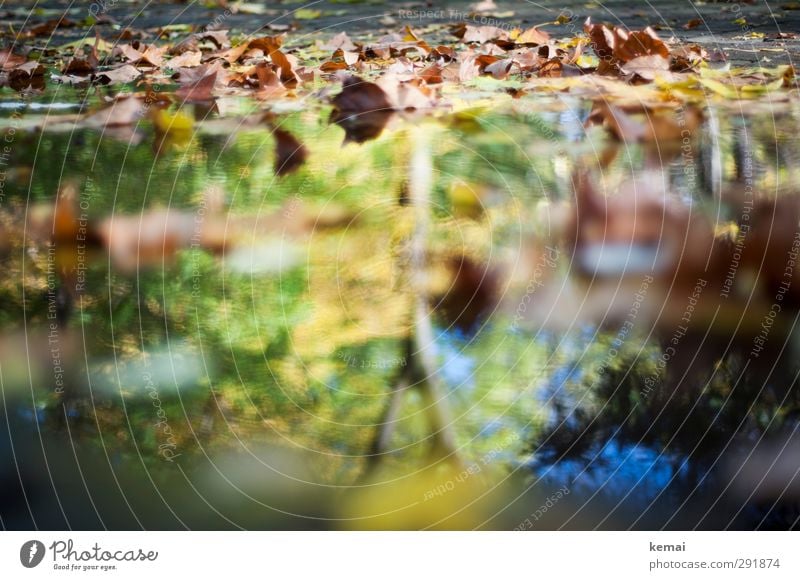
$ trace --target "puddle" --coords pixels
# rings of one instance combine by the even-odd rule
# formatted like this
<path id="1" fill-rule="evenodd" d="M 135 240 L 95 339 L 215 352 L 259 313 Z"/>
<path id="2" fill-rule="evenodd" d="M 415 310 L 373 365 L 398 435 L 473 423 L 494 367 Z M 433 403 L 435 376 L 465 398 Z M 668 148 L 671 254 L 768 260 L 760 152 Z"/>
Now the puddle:
<path id="1" fill-rule="evenodd" d="M 535 524 L 547 528 L 796 528 L 799 488 L 790 463 L 797 449 L 796 336 L 799 278 L 795 271 L 798 228 L 798 118 L 795 106 L 749 111 L 712 110 L 672 148 L 614 142 L 603 127 L 591 126 L 592 104 L 573 96 L 514 99 L 501 113 L 443 114 L 433 123 L 395 115 L 378 136 L 361 132 L 329 122 L 331 110 L 283 111 L 269 126 L 252 122 L 246 101 L 230 100 L 224 116 L 212 107 L 186 106 L 192 128 L 160 134 L 148 117 L 129 129 L 71 127 L 65 116 L 83 107 L 70 101 L 0 102 L 6 148 L 0 193 L 0 250 L 3 266 L 0 348 L 4 414 L 15 439 L 0 438 L 4 480 L 14 482 L 0 508 L 5 527 L 61 525 L 69 519 L 46 484 L 41 445 L 65 455 L 65 433 L 84 464 L 97 470 L 87 487 L 100 489 L 119 465 L 124 486 L 142 485 L 129 498 L 149 527 L 220 525 L 219 514 L 192 515 L 189 499 L 165 501 L 176 513 L 150 507 L 152 480 L 169 481 L 167 495 L 182 494 L 177 464 L 209 490 L 225 484 L 212 472 L 216 461 L 288 473 L 302 484 L 276 483 L 276 494 L 256 502 L 264 520 L 235 507 L 222 514 L 259 526 L 327 527 L 324 494 L 304 505 L 319 490 L 357 484 L 388 396 L 410 363 L 407 346 L 420 286 L 428 293 L 433 344 L 422 344 L 438 365 L 459 451 L 465 459 L 520 479 L 518 493 L 533 507 L 558 488 L 570 491 Z M 424 457 L 428 438 L 424 397 L 412 391 L 390 440 L 389 465 L 412 464 Z M 415 271 L 413 187 L 421 134 L 429 143 L 431 215 L 423 250 L 428 266 Z M 132 515 L 109 509 L 117 491 L 103 492 L 84 525 L 130 526 Z M 274 170 L 300 149 L 280 152 L 273 128 L 288 131 L 307 151 L 306 163 L 281 178 Z M 28 511 L 20 508 L 14 464 L 32 484 Z M 520 517 L 506 513 L 486 525 L 513 529 Z M 64 485 L 79 485 L 74 466 L 57 476 Z M 46 115 L 50 117 L 44 132 L 28 131 Z M 236 448 L 243 441 L 261 450 L 262 456 Z M 87 505 L 78 497 L 66 511 Z"/>

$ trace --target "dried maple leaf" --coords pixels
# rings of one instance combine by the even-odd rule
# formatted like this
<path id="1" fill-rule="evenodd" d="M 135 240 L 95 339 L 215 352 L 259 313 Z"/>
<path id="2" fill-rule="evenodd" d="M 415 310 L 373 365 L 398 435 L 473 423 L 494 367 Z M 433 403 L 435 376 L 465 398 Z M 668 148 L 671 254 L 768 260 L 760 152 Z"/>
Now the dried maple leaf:
<path id="1" fill-rule="evenodd" d="M 340 56 L 348 66 L 353 66 L 359 61 L 361 56 L 359 52 L 348 51 L 340 49 L 336 51 L 335 56 Z"/>
<path id="2" fill-rule="evenodd" d="M 288 88 L 294 88 L 299 81 L 293 71 L 293 66 L 287 55 L 276 49 L 269 54 L 273 64 L 280 69 L 279 77 L 283 85 Z"/>
<path id="3" fill-rule="evenodd" d="M 613 56 L 613 52 L 617 42 L 617 38 L 612 30 L 608 27 L 602 24 L 595 24 L 591 22 L 591 18 L 587 18 L 584 27 L 584 32 L 590 36 L 592 48 L 600 59 L 611 59 Z"/>
<path id="4" fill-rule="evenodd" d="M 135 40 L 133 43 L 118 45 L 113 52 L 122 56 L 128 60 L 132 64 L 147 65 L 159 67 L 163 64 L 163 54 L 166 50 L 152 45 L 145 45 Z"/>
<path id="5" fill-rule="evenodd" d="M 666 44 L 659 38 L 653 29 L 649 27 L 642 31 L 634 31 L 629 33 L 622 43 L 618 43 L 613 52 L 615 58 L 624 63 L 626 63 L 638 57 L 658 55 L 666 59 L 670 57 L 670 51 Z"/>

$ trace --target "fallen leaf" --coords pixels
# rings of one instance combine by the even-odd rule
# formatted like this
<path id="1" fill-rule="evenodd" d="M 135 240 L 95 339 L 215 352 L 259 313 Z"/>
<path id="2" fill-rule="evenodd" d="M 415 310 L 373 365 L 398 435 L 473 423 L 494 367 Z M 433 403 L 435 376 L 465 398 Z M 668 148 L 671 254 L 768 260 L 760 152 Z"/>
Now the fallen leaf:
<path id="1" fill-rule="evenodd" d="M 10 70 L 25 63 L 27 59 L 21 55 L 13 53 L 10 49 L 0 51 L 0 64 L 3 70 Z"/>
<path id="2" fill-rule="evenodd" d="M 634 31 L 629 33 L 622 43 L 618 43 L 613 52 L 614 57 L 620 61 L 626 63 L 638 57 L 656 55 L 668 59 L 670 55 L 669 49 L 663 41 L 659 39 L 655 32 L 650 27 L 642 31 Z"/>
<path id="3" fill-rule="evenodd" d="M 12 89 L 20 91 L 32 86 L 37 89 L 41 89 L 45 86 L 43 78 L 46 68 L 35 61 L 29 61 L 8 72 L 8 84 Z"/>
<path id="4" fill-rule="evenodd" d="M 595 24 L 591 22 L 591 18 L 587 18 L 584 25 L 584 30 L 589 36 L 591 40 L 591 46 L 600 59 L 611 59 L 613 56 L 613 52 L 617 42 L 617 38 L 609 27 L 601 24 Z"/>
<path id="5" fill-rule="evenodd" d="M 693 18 L 695 19 L 691 19 L 681 27 L 686 30 L 690 30 L 695 28 L 703 24 L 703 20 L 699 18 Z"/>
<path id="6" fill-rule="evenodd" d="M 482 44 L 488 42 L 498 40 L 509 40 L 509 32 L 496 26 L 475 26 L 462 24 L 454 29 L 454 34 L 458 37 L 465 43 L 478 43 Z"/>
<path id="7" fill-rule="evenodd" d="M 279 77 L 283 85 L 288 88 L 296 87 L 298 80 L 293 71 L 293 68 L 291 63 L 287 56 L 279 50 L 276 49 L 269 54 L 274 65 L 278 67 L 280 71 Z"/>
<path id="8" fill-rule="evenodd" d="M 281 82 L 277 74 L 265 62 L 257 65 L 255 71 L 257 82 L 257 97 L 261 99 L 272 98 L 284 94 L 286 89 Z"/>
<path id="9" fill-rule="evenodd" d="M 64 15 L 60 18 L 50 20 L 42 24 L 37 25 L 30 29 L 29 33 L 34 36 L 50 36 L 57 28 L 68 28 L 75 27 L 76 23 L 68 19 Z"/>
<path id="10" fill-rule="evenodd" d="M 174 133 L 182 133 L 191 135 L 194 127 L 194 118 L 181 111 L 171 113 L 163 109 L 156 109 L 151 116 L 155 128 L 160 134 Z"/>
<path id="11" fill-rule="evenodd" d="M 351 142 L 360 143 L 376 138 L 380 135 L 394 112 L 386 94 L 382 88 L 376 84 L 354 76 L 349 76 L 344 79 L 342 91 L 331 100 L 334 107 L 329 121 L 345 129 L 345 143 Z"/>
<path id="12" fill-rule="evenodd" d="M 186 51 L 169 60 L 166 65 L 175 70 L 180 67 L 194 67 L 201 65 L 202 52 L 198 51 Z"/>
<path id="13" fill-rule="evenodd" d="M 141 71 L 135 67 L 129 64 L 125 64 L 116 68 L 100 72 L 95 75 L 95 79 L 102 84 L 111 84 L 111 85 L 128 83 L 134 81 L 142 75 Z"/>
<path id="14" fill-rule="evenodd" d="M 159 67 L 163 64 L 163 54 L 166 50 L 152 45 L 145 45 L 136 41 L 134 43 L 118 45 L 114 51 L 114 54 L 119 54 L 128 60 L 132 64 L 148 65 Z"/>
<path id="15" fill-rule="evenodd" d="M 216 45 L 218 49 L 223 49 L 231 46 L 228 36 L 228 30 L 206 30 L 193 35 L 199 40 L 211 40 Z"/>
<path id="16" fill-rule="evenodd" d="M 542 44 L 546 44 L 550 39 L 550 35 L 544 31 L 540 30 L 536 27 L 532 27 L 520 34 L 515 40 L 515 44 L 533 44 L 537 45 Z"/>
<path id="17" fill-rule="evenodd" d="M 81 76 L 87 76 L 96 70 L 96 63 L 93 63 L 86 59 L 80 58 L 72 58 L 64 67 L 61 72 L 65 74 L 69 74 Z"/>
<path id="18" fill-rule="evenodd" d="M 670 64 L 669 60 L 659 55 L 651 55 L 634 58 L 623 65 L 619 68 L 624 74 L 633 75 L 637 75 L 643 79 L 650 81 L 660 76 L 668 76 L 669 72 Z"/>
<path id="19" fill-rule="evenodd" d="M 250 48 L 259 48 L 264 51 L 265 55 L 270 56 L 274 52 L 280 49 L 283 43 L 284 35 L 279 35 L 277 36 L 265 36 L 252 39 L 247 43 Z"/>
<path id="20" fill-rule="evenodd" d="M 183 85 L 195 83 L 204 78 L 212 73 L 218 73 L 218 80 L 227 79 L 226 72 L 222 67 L 221 62 L 217 60 L 203 65 L 199 67 L 180 67 L 171 77 Z"/>
<path id="21" fill-rule="evenodd" d="M 346 51 L 355 51 L 357 48 L 355 44 L 350 39 L 346 32 L 341 32 L 333 37 L 327 42 L 317 41 L 317 45 L 320 50 L 333 51 L 340 49 Z"/>
<path id="22" fill-rule="evenodd" d="M 483 72 L 490 74 L 495 78 L 499 80 L 505 79 L 508 75 L 514 63 L 512 59 L 500 59 L 495 62 L 486 66 Z"/>
<path id="23" fill-rule="evenodd" d="M 214 90 L 217 78 L 217 72 L 215 71 L 192 83 L 184 86 L 183 86 L 176 91 L 176 95 L 185 102 L 200 102 L 213 100 L 212 92 Z"/>
<path id="24" fill-rule="evenodd" d="M 428 84 L 438 84 L 443 82 L 442 72 L 442 68 L 439 66 L 434 64 L 426 68 L 419 73 L 419 77 L 423 80 Z"/>

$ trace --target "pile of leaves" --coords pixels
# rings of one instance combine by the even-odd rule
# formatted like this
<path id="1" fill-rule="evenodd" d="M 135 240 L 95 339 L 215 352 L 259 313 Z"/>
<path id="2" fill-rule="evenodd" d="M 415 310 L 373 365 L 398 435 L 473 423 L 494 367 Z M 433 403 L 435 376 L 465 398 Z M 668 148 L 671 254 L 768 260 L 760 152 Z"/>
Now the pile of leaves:
<path id="1" fill-rule="evenodd" d="M 613 137 L 640 140 L 664 138 L 675 131 L 646 136 L 640 127 L 627 131 L 622 114 L 689 105 L 698 107 L 713 94 L 725 99 L 749 98 L 796 87 L 793 68 L 730 70 L 719 53 L 710 55 L 703 47 L 662 40 L 652 28 L 632 31 L 588 21 L 575 33 L 557 39 L 537 26 L 525 30 L 463 24 L 425 32 L 442 40 L 430 42 L 409 27 L 371 41 L 358 42 L 342 32 L 329 39 L 291 46 L 286 34 L 233 39 L 229 30 L 203 30 L 167 42 L 157 38 L 148 43 L 126 30 L 111 44 L 97 33 L 92 43 L 75 42 L 65 51 L 46 51 L 34 58 L 35 53 L 14 49 L 0 50 L 0 86 L 28 93 L 42 91 L 48 82 L 75 85 L 119 85 L 122 90 L 107 99 L 106 108 L 86 113 L 77 121 L 92 128 L 130 126 L 149 116 L 161 132 L 190 129 L 192 121 L 163 111 L 189 103 L 201 104 L 212 110 L 225 98 L 248 97 L 268 112 L 276 103 L 292 100 L 298 103 L 330 103 L 334 109 L 330 120 L 345 129 L 345 141 L 360 143 L 379 136 L 393 114 L 412 111 L 450 112 L 458 107 L 460 95 L 478 90 L 518 99 L 529 93 L 568 91 L 602 103 L 593 118 L 605 119 Z M 277 138 L 283 151 L 278 173 L 289 173 L 301 165 L 306 151 L 291 135 L 281 131 Z M 257 118 L 270 123 L 270 114 Z"/>

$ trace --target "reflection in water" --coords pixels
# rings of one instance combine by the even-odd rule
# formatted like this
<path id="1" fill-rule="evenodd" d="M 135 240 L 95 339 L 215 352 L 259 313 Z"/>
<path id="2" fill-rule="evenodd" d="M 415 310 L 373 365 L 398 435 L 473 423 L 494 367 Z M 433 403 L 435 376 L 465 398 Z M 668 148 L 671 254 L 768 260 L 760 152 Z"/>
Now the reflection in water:
<path id="1" fill-rule="evenodd" d="M 457 113 L 443 119 L 432 141 L 431 219 L 419 246 L 419 208 L 408 196 L 414 138 L 386 127 L 390 115 L 345 93 L 335 101 L 329 124 L 306 112 L 273 119 L 307 161 L 280 177 L 280 143 L 244 111 L 235 123 L 199 109 L 190 140 L 167 143 L 147 124 L 122 139 L 92 131 L 19 133 L 0 208 L 0 257 L 8 275 L 0 287 L 0 363 L 3 378 L 0 515 L 4 527 L 351 528 L 341 518 L 387 505 L 381 482 L 364 477 L 371 450 L 379 450 L 392 498 L 420 506 L 413 514 L 363 525 L 516 528 L 527 518 L 541 528 L 790 528 L 799 520 L 795 323 L 800 285 L 795 249 L 799 224 L 795 112 L 756 110 L 746 117 L 707 110 L 703 126 L 668 148 L 608 139 L 608 118 L 595 126 L 593 105 L 573 97 L 515 101 L 513 115 Z M 430 463 L 431 431 L 429 382 L 441 381 L 440 397 L 450 408 L 460 464 Z M 423 318 L 431 325 L 428 340 L 413 334 Z M 415 292 L 419 287 L 432 298 L 422 313 Z M 567 490 L 546 511 L 539 508 L 559 490 Z M 481 490 L 502 479 L 505 483 L 485 498 Z M 161 139 L 157 157 L 147 139 Z"/>
<path id="2" fill-rule="evenodd" d="M 729 134 L 704 136 L 719 149 L 703 150 L 699 159 L 684 154 L 668 171 L 635 171 L 607 199 L 585 175 L 576 182 L 577 200 L 566 228 L 567 246 L 573 250 L 569 276 L 557 292 L 542 293 L 554 310 L 578 303 L 578 313 L 533 315 L 539 323 L 563 328 L 584 319 L 609 336 L 598 353 L 598 333 L 561 343 L 553 356 L 564 361 L 552 372 L 538 396 L 548 411 L 543 429 L 532 439 L 527 467 L 535 474 L 534 488 L 570 490 L 570 495 L 536 525 L 563 528 L 783 529 L 797 527 L 800 516 L 797 455 L 796 322 L 800 281 L 796 267 L 800 248 L 800 207 L 783 176 L 793 171 L 778 164 L 775 175 L 767 163 L 789 156 L 790 144 L 781 137 L 765 145 L 755 135 L 773 136 L 750 118 L 732 121 Z M 707 167 L 719 158 L 730 182 L 714 184 Z"/>

